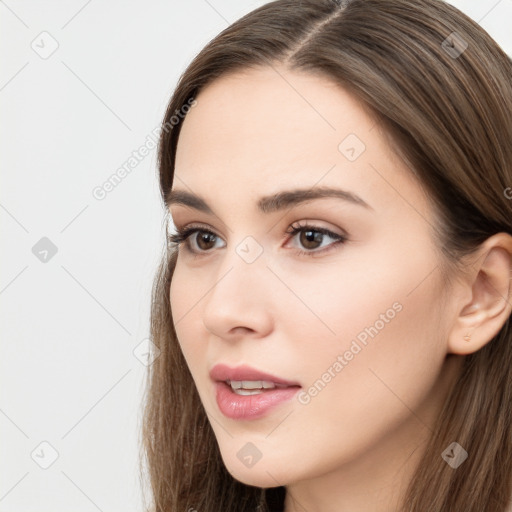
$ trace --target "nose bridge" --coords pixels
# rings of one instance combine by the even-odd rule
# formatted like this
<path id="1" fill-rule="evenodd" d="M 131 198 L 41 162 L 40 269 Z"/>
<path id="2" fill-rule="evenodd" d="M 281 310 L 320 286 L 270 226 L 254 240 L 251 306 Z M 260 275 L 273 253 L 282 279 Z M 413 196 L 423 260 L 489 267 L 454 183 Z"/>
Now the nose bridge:
<path id="1" fill-rule="evenodd" d="M 250 328 L 258 331 L 264 329 L 270 313 L 269 294 L 264 291 L 269 289 L 265 284 L 265 275 L 269 274 L 266 264 L 263 246 L 251 235 L 244 237 L 237 245 L 225 248 L 212 288 L 205 298 L 203 309 L 203 320 L 206 327 L 219 336 L 226 335 L 232 328 L 241 326 Z"/>
<path id="2" fill-rule="evenodd" d="M 215 292 L 215 288 L 233 288 L 233 291 L 240 292 L 240 299 L 242 299 L 248 290 L 255 292 L 257 288 L 255 285 L 263 279 L 266 269 L 263 245 L 252 235 L 247 235 L 239 242 L 234 246 L 229 247 L 224 250 L 223 260 L 219 268 L 218 277 L 213 292 Z"/>

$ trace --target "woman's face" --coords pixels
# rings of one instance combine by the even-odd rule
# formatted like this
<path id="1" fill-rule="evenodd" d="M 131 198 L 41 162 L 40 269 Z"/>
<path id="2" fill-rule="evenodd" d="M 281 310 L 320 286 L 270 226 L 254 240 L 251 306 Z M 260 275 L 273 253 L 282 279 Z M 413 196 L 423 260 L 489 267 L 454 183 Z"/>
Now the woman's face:
<path id="1" fill-rule="evenodd" d="M 218 442 L 226 468 L 239 481 L 261 487 L 287 485 L 328 475 L 356 482 L 359 475 L 374 475 L 393 466 L 398 469 L 429 435 L 447 384 L 446 360 L 449 305 L 439 303 L 444 291 L 438 264 L 438 255 L 431 237 L 432 210 L 428 201 L 409 170 L 391 151 L 379 129 L 348 93 L 321 77 L 278 69 L 261 68 L 221 78 L 202 91 L 184 121 L 178 144 L 173 190 L 201 197 L 213 213 L 177 201 L 170 206 L 175 227 L 197 229 L 180 248 L 170 292 L 171 307 L 178 339 Z M 210 372 L 217 363 L 234 367 L 245 365 L 299 385 L 291 390 L 273 390 L 273 396 L 289 397 L 265 410 L 255 405 L 267 391 L 241 396 L 211 380 Z M 260 199 L 298 190 L 310 193 L 322 187 L 347 191 L 345 198 L 327 196 L 299 202 L 293 194 L 259 207 Z M 224 387 L 223 398 L 235 417 L 223 414 L 216 400 L 217 387 Z M 291 235 L 290 228 L 309 227 Z"/>

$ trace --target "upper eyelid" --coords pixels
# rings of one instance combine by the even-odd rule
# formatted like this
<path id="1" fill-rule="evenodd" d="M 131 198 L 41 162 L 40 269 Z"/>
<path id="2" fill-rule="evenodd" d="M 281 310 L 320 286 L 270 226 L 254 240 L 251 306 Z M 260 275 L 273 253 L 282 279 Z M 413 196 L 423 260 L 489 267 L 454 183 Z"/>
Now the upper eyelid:
<path id="1" fill-rule="evenodd" d="M 213 228 L 210 227 L 205 225 L 192 223 L 193 224 L 187 224 L 181 227 L 179 225 L 175 225 L 177 231 L 180 232 L 199 231 L 203 231 L 210 232 L 216 236 L 220 237 Z"/>
<path id="2" fill-rule="evenodd" d="M 308 228 L 322 233 L 336 240 L 343 240 L 347 241 L 349 238 L 349 234 L 344 230 L 340 228 L 343 233 L 336 233 L 334 230 L 317 224 L 318 221 L 306 220 L 296 221 L 288 226 L 282 238 L 285 238 L 287 234 L 289 238 L 293 238 L 300 232 Z M 186 237 L 188 244 L 192 235 L 198 232 L 207 232 L 212 234 L 218 238 L 224 240 L 222 236 L 218 234 L 207 225 L 193 223 L 182 226 L 176 226 L 176 230 L 184 236 Z"/>
<path id="3" fill-rule="evenodd" d="M 304 229 L 309 228 L 321 229 L 329 231 L 334 235 L 339 236 L 348 236 L 348 233 L 343 228 L 332 228 L 323 226 L 318 224 L 319 221 L 306 219 L 306 220 L 295 221 L 286 228 L 286 232 L 288 233 L 295 228 L 298 229 Z M 216 232 L 215 229 L 205 224 L 191 222 L 193 223 L 185 223 L 183 226 L 179 224 L 174 224 L 175 228 L 178 232 L 201 231 L 210 232 L 216 236 L 224 238 Z M 343 233 L 336 233 L 334 229 L 339 229 Z"/>
<path id="4" fill-rule="evenodd" d="M 318 221 L 307 220 L 297 221 L 289 225 L 280 240 L 286 240 L 286 245 L 300 233 L 309 228 L 313 231 L 321 232 L 324 235 L 334 240 L 322 248 L 318 248 L 311 250 L 305 250 L 295 247 L 286 250 L 293 251 L 302 256 L 307 256 L 311 257 L 324 255 L 352 240 L 350 234 L 345 230 L 341 228 L 342 234 L 336 233 L 335 231 L 317 224 Z M 208 256 L 214 248 L 203 251 L 189 247 L 195 234 L 199 232 L 207 232 L 218 238 L 224 239 L 208 226 L 193 223 L 182 226 L 176 226 L 179 233 L 170 235 L 171 239 L 176 239 L 172 242 L 183 242 L 185 251 L 196 257 L 201 256 Z"/>

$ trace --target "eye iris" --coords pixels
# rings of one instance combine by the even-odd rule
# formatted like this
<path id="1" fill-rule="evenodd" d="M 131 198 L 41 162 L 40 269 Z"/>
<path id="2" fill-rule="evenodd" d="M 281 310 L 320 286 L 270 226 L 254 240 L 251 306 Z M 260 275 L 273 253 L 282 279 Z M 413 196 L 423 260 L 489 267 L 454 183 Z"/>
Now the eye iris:
<path id="1" fill-rule="evenodd" d="M 211 248 L 212 247 L 205 247 L 201 244 L 204 242 L 207 244 L 213 242 L 214 244 L 215 235 L 211 233 L 204 232 L 202 233 L 198 233 L 199 237 L 198 238 L 196 234 L 196 241 L 201 249 L 202 250 L 207 250 Z"/>
<path id="2" fill-rule="evenodd" d="M 324 233 L 316 229 L 304 229 L 296 229 L 296 231 L 300 231 L 300 242 L 306 249 L 315 249 L 323 242 Z M 207 251 L 213 247 L 218 236 L 208 231 L 201 231 L 197 230 L 194 237 L 195 242 L 201 251 Z"/>
<path id="3" fill-rule="evenodd" d="M 304 247 L 311 249 L 317 248 L 319 246 L 315 246 L 315 242 L 321 244 L 323 234 L 317 231 L 311 230 L 301 232 L 300 240 Z M 313 246 L 308 245 L 313 242 Z"/>

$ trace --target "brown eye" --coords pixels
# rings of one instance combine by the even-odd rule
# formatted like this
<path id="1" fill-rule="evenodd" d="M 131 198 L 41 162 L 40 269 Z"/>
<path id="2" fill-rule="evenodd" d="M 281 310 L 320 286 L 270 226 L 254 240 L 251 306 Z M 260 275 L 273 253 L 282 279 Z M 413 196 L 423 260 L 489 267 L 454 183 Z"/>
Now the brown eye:
<path id="1" fill-rule="evenodd" d="M 197 245 L 201 251 L 207 251 L 213 248 L 215 242 L 216 236 L 212 233 L 204 231 L 197 231 L 197 235 L 191 238 L 194 240 L 194 237 Z"/>
<path id="2" fill-rule="evenodd" d="M 348 234 L 341 235 L 333 232 L 325 228 L 309 225 L 292 226 L 285 233 L 296 239 L 302 249 L 296 249 L 296 253 L 300 256 L 318 256 L 327 252 L 348 241 Z M 179 229 L 178 233 L 169 235 L 169 241 L 180 246 L 183 244 L 183 250 L 195 257 L 202 255 L 207 256 L 215 247 L 215 243 L 223 239 L 208 229 L 197 227 L 190 227 L 183 229 Z M 335 242 L 327 243 L 329 238 Z"/>
<path id="3" fill-rule="evenodd" d="M 331 250 L 348 241 L 348 235 L 343 235 L 337 234 L 325 228 L 306 224 L 307 225 L 292 225 L 286 233 L 291 235 L 291 239 L 296 238 L 295 245 L 298 246 L 297 253 L 300 256 L 318 256 Z M 335 241 L 328 244 L 329 238 Z"/>
<path id="4" fill-rule="evenodd" d="M 318 248 L 321 244 L 325 235 L 319 231 L 311 230 L 302 230 L 300 237 L 300 242 L 303 247 L 307 249 L 314 249 Z"/>
<path id="5" fill-rule="evenodd" d="M 190 228 L 178 229 L 177 233 L 168 236 L 169 241 L 179 247 L 182 246 L 182 250 L 191 254 L 198 255 L 202 253 L 206 254 L 210 252 L 211 249 L 215 248 L 214 246 L 217 241 L 221 240 L 216 234 L 207 229 L 198 227 L 188 227 Z"/>

